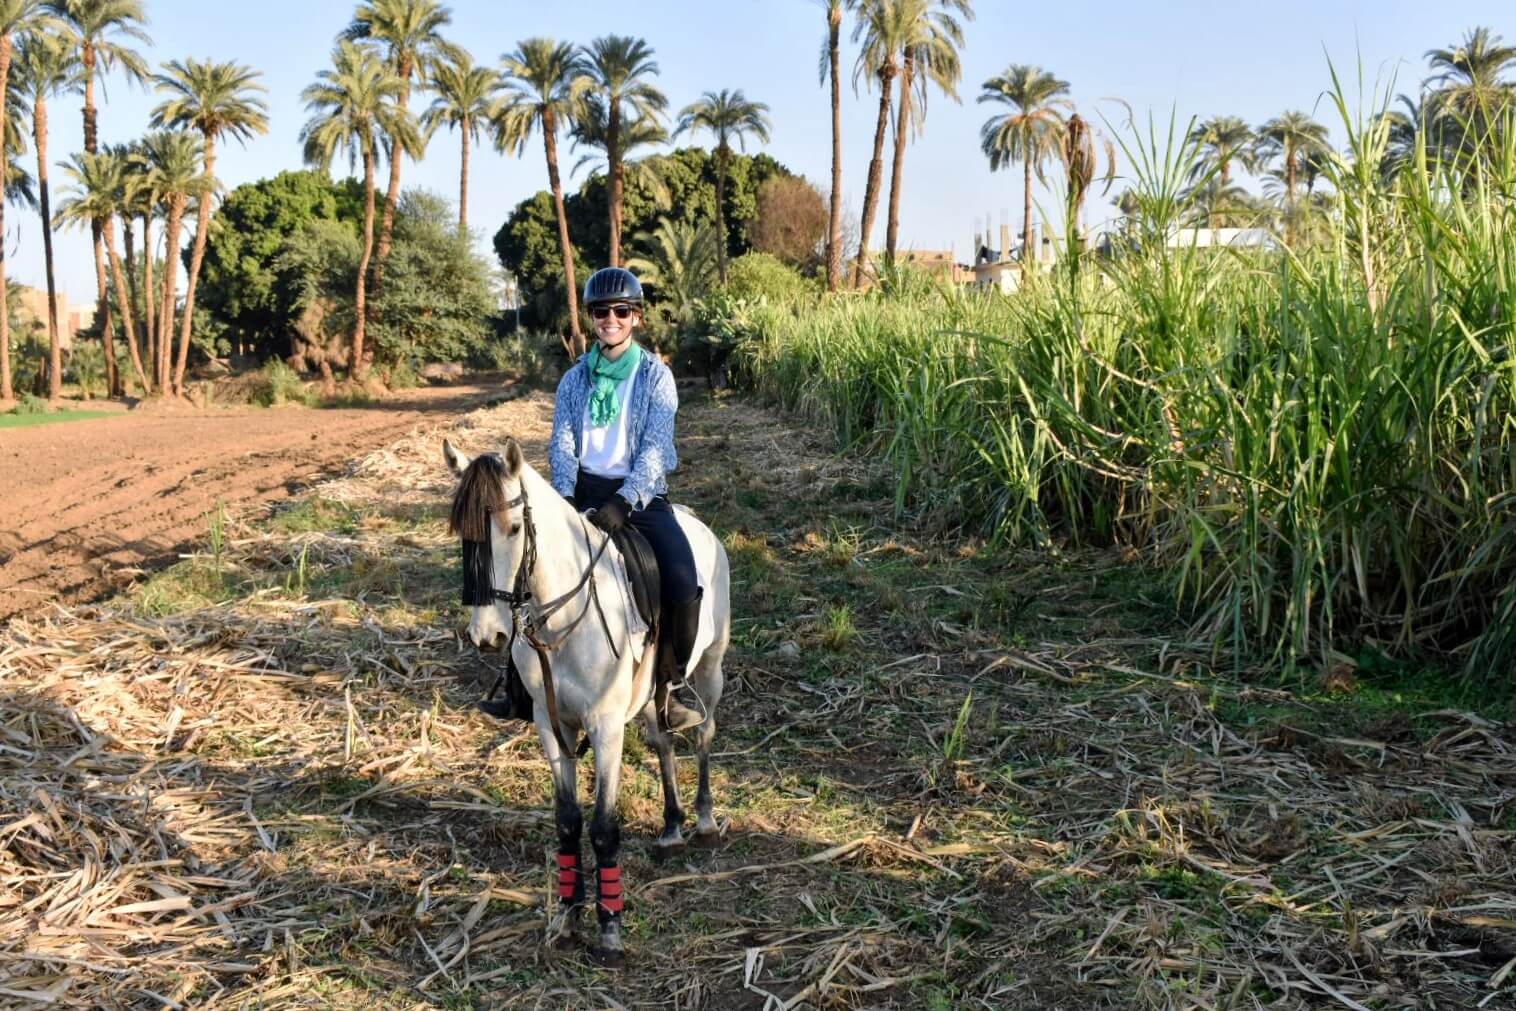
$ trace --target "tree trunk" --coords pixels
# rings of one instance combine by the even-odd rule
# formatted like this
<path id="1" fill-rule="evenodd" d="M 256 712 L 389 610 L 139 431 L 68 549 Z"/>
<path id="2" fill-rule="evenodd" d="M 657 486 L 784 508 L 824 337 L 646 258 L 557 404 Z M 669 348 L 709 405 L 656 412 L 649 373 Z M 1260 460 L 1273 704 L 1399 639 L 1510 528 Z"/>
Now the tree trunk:
<path id="1" fill-rule="evenodd" d="M 103 238 L 100 219 L 91 220 L 91 229 L 96 235 L 94 246 L 97 286 L 101 294 L 96 307 L 97 317 L 101 322 L 101 337 L 105 352 L 108 396 L 117 396 L 124 392 L 114 353 L 114 336 L 113 311 L 108 292 Z"/>
<path id="2" fill-rule="evenodd" d="M 114 336 L 107 282 L 105 278 L 102 227 L 100 218 L 92 218 L 90 225 L 91 235 L 97 266 L 97 318 L 102 320 L 101 336 L 105 354 L 108 391 L 111 396 L 120 395 L 122 383 L 114 352 Z M 84 86 L 84 101 L 82 111 L 85 153 L 92 155 L 98 153 L 97 112 L 94 101 L 94 74 L 97 58 L 93 44 L 87 41 L 82 45 L 82 59 Z"/>
<path id="3" fill-rule="evenodd" d="M 143 272 L 144 290 L 143 294 L 145 350 L 151 363 L 152 380 L 156 392 L 161 395 L 163 391 L 162 377 L 159 371 L 158 336 L 156 327 L 157 315 L 156 309 L 157 291 L 154 282 L 154 262 L 155 256 L 151 228 L 153 214 L 150 208 L 143 212 L 143 235 L 144 267 Z"/>
<path id="4" fill-rule="evenodd" d="M 39 205 L 44 243 L 47 293 L 48 297 L 47 314 L 49 342 L 49 369 L 48 394 L 50 401 L 61 398 L 61 351 L 58 328 L 49 187 L 47 169 L 47 114 L 45 100 L 39 95 L 34 102 L 34 135 L 38 165 L 38 185 Z"/>
<path id="5" fill-rule="evenodd" d="M 868 262 L 870 234 L 876 214 L 882 171 L 882 152 L 887 129 L 891 104 L 891 91 L 895 70 L 893 63 L 887 63 L 879 69 L 881 95 L 873 149 L 873 156 L 870 163 L 865 193 L 859 251 L 855 261 L 852 284 L 855 288 L 861 285 Z"/>
<path id="6" fill-rule="evenodd" d="M 183 383 L 191 337 L 198 276 L 202 265 L 208 236 L 212 203 L 214 196 L 215 138 L 207 131 L 204 136 L 203 166 L 206 188 L 197 201 L 197 228 L 187 282 L 185 310 L 181 325 L 179 356 L 174 381 L 176 395 L 183 396 Z"/>
<path id="7" fill-rule="evenodd" d="M 4 209 L 8 177 L 9 159 L 0 151 L 0 401 L 14 401 L 10 355 L 10 330 L 8 296 L 8 284 L 6 275 L 4 229 Z M 0 36 L 0 96 L 7 96 L 10 68 L 14 50 L 12 33 L 7 32 Z M 0 138 L 4 138 L 7 127 L 8 102 L 0 101 Z"/>
<path id="8" fill-rule="evenodd" d="M 1032 146 L 1028 143 L 1023 143 L 1024 161 L 1024 215 L 1023 230 L 1022 275 L 1025 276 L 1031 262 L 1036 259 L 1036 253 L 1033 249 L 1033 211 L 1032 188 L 1033 164 Z M 973 251 L 977 259 L 978 250 Z M 1029 138 L 1023 137 L 1024 142 Z"/>
<path id="9" fill-rule="evenodd" d="M 150 388 L 147 380 L 135 335 L 133 311 L 130 286 L 123 275 L 123 269 L 114 239 L 114 221 L 106 218 L 103 222 L 104 240 L 114 281 L 114 285 L 122 316 L 122 323 L 131 360 L 139 383 L 145 392 Z"/>
<path id="10" fill-rule="evenodd" d="M 619 146 L 620 123 L 620 104 L 613 95 L 608 97 L 607 154 L 608 170 L 609 256 L 609 266 L 620 266 L 621 228 L 623 180 Z"/>
<path id="11" fill-rule="evenodd" d="M 383 217 L 379 236 L 377 261 L 374 267 L 374 292 L 376 299 L 382 292 L 384 264 L 390 253 L 394 220 L 400 192 L 402 159 L 405 153 L 399 144 L 393 140 L 388 146 L 390 165 L 390 177 L 383 209 Z M 415 70 L 412 62 L 408 58 L 400 63 L 396 71 L 403 84 L 398 99 L 398 104 L 402 114 L 408 109 L 411 73 Z"/>
<path id="12" fill-rule="evenodd" d="M 549 180 L 554 200 L 567 289 L 571 334 L 566 347 L 575 362 L 585 353 L 585 342 L 578 315 L 578 296 L 572 248 L 568 230 L 564 201 L 557 163 L 556 132 L 556 118 L 551 109 L 544 112 L 542 123 Z"/>
<path id="13" fill-rule="evenodd" d="M 187 203 L 187 194 L 174 194 L 171 199 L 165 234 L 165 259 L 162 298 L 159 314 L 159 378 L 160 391 L 164 393 L 177 392 L 172 385 L 171 356 L 175 316 L 174 297 L 176 292 L 178 249 L 183 213 Z"/>
<path id="14" fill-rule="evenodd" d="M 827 245 L 827 284 L 829 292 L 836 292 L 840 284 L 842 255 L 841 240 L 842 186 L 840 91 L 840 53 L 839 40 L 843 9 L 838 5 L 829 10 L 829 56 L 831 87 L 832 142 L 832 172 L 829 225 Z"/>
<path id="15" fill-rule="evenodd" d="M 459 234 L 461 238 L 467 239 L 467 204 L 468 194 L 471 120 L 466 116 L 462 123 L 460 186 L 459 211 Z"/>
<path id="16" fill-rule="evenodd" d="M 725 212 L 725 181 L 728 165 L 729 150 L 723 140 L 716 152 L 716 182 L 718 270 L 720 282 L 724 287 L 727 281 L 727 249 L 728 233 Z"/>
<path id="17" fill-rule="evenodd" d="M 132 217 L 128 212 L 121 216 L 125 254 L 126 281 L 128 294 L 130 299 L 128 315 L 135 321 L 137 312 L 138 284 L 136 273 L 135 238 L 132 221 Z M 139 351 L 146 352 L 145 340 L 138 329 L 127 330 L 128 340 L 136 341 Z M 150 390 L 150 386 L 144 385 L 144 392 Z M 114 240 L 108 236 L 109 241 Z"/>
<path id="18" fill-rule="evenodd" d="M 895 145 L 887 220 L 886 265 L 894 267 L 898 245 L 899 211 L 903 178 L 904 155 L 909 138 L 911 103 L 910 89 L 913 82 L 914 65 L 911 55 L 907 51 L 900 76 L 900 95 L 895 136 Z"/>
<path id="19" fill-rule="evenodd" d="M 1295 153 L 1291 144 L 1287 143 L 1285 149 L 1286 189 L 1287 191 L 1285 212 L 1286 230 L 1286 244 L 1293 246 L 1294 242 L 1294 211 L 1296 176 L 1296 164 Z"/>
<path id="20" fill-rule="evenodd" d="M 353 356 L 349 371 L 350 376 L 356 380 L 362 380 L 364 373 L 365 337 L 367 304 L 366 295 L 366 275 L 374 247 L 375 183 L 375 159 L 372 143 L 365 152 L 365 205 L 363 249 L 358 271 L 355 299 L 356 318 L 353 343 Z"/>

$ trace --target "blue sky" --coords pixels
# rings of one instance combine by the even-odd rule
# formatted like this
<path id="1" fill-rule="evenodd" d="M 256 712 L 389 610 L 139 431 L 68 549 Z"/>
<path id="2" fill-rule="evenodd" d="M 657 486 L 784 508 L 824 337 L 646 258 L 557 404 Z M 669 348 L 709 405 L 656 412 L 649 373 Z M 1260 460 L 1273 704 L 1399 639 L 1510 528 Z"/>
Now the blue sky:
<path id="1" fill-rule="evenodd" d="M 1401 91 L 1414 91 L 1426 74 L 1424 50 L 1452 44 L 1477 23 L 1516 41 L 1516 21 L 1508 4 L 1485 0 L 1439 3 L 1279 0 L 1263 7 L 1187 0 L 1141 4 L 1076 0 L 1037 5 L 1019 0 L 977 0 L 975 21 L 968 26 L 960 104 L 933 93 L 923 133 L 908 151 L 902 205 L 902 245 L 923 249 L 949 248 L 967 260 L 976 218 L 1009 212 L 1013 230 L 1020 220 L 1020 171 L 991 173 L 978 147 L 978 128 L 992 112 L 974 101 L 982 82 L 1016 61 L 1041 65 L 1069 82 L 1079 107 L 1098 111 L 1100 98 L 1119 96 L 1143 113 L 1191 115 L 1235 114 L 1257 124 L 1289 108 L 1305 109 L 1338 129 L 1322 91 L 1329 83 L 1327 55 L 1350 75 L 1360 53 L 1370 82 L 1394 73 Z M 738 88 L 771 107 L 774 129 L 769 154 L 823 186 L 830 180 L 830 135 L 825 91 L 817 80 L 817 59 L 824 32 L 824 16 L 815 0 L 644 0 L 640 2 L 453 0 L 452 38 L 489 63 L 527 36 L 544 35 L 581 42 L 605 33 L 640 34 L 656 49 L 661 85 L 676 110 L 709 89 Z M 270 134 L 220 150 L 218 174 L 227 187 L 301 166 L 298 134 L 306 116 L 298 94 L 327 62 L 334 37 L 352 15 L 353 3 L 336 0 L 271 0 L 235 5 L 189 0 L 147 0 L 152 62 L 188 56 L 240 61 L 263 72 L 271 113 Z M 540 139 L 521 160 L 475 149 L 469 215 L 482 252 L 514 204 L 547 185 Z M 844 89 L 844 194 L 855 211 L 861 203 L 878 96 Z M 102 140 L 123 142 L 143 132 L 156 97 L 113 79 L 101 104 Z M 40 287 L 44 278 L 36 213 L 7 208 L 6 238 L 11 278 Z M 404 181 L 457 197 L 457 134 L 438 133 L 422 163 L 406 165 Z M 93 262 L 85 234 L 67 231 L 56 238 L 59 284 L 75 302 L 93 298 Z M 83 146 L 78 98 L 62 98 L 50 104 L 50 152 L 56 162 Z M 843 58 L 848 69 L 856 52 L 844 36 Z M 577 158 L 565 152 L 565 172 Z M 63 173 L 52 170 L 55 192 Z M 1107 212 L 1092 207 L 1092 222 Z M 875 241 L 883 239 L 882 213 Z"/>

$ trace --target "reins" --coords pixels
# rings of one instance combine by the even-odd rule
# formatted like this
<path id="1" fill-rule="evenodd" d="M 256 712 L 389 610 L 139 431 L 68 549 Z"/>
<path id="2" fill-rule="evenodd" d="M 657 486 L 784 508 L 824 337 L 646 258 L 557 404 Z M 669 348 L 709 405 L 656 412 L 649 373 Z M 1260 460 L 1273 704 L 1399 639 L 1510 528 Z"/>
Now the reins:
<path id="1" fill-rule="evenodd" d="M 612 539 L 608 533 L 596 549 L 583 516 L 578 517 L 591 555 L 588 565 L 573 588 L 539 608 L 529 607 L 533 597 L 529 584 L 537 562 L 537 535 L 524 480 L 519 497 L 505 503 L 506 510 L 519 504 L 523 511 L 524 550 L 509 592 L 489 587 L 488 599 L 507 603 L 512 619 L 511 636 L 506 648 L 507 668 L 497 676 L 486 699 L 493 700 L 502 680 L 515 669 L 513 647 L 518 634 L 523 636 L 536 653 L 542 667 L 545 702 L 551 728 L 558 743 L 567 755 L 573 751 L 561 730 L 549 653 L 561 647 L 594 607 L 613 654 L 619 661 L 621 654 L 615 642 L 599 599 L 595 569 Z M 549 619 L 579 595 L 588 584 L 585 605 L 573 620 L 549 640 L 540 635 Z M 484 544 L 492 566 L 493 557 L 489 539 L 489 526 L 486 522 Z"/>

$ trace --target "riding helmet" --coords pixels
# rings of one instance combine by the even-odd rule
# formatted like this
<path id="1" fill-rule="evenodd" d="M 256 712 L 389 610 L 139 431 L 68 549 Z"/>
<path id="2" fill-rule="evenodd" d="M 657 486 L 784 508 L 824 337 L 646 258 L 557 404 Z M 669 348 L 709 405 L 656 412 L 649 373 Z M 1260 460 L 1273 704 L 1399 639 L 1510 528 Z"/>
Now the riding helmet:
<path id="1" fill-rule="evenodd" d="M 607 267 L 594 272 L 586 281 L 582 301 L 586 307 L 611 302 L 625 302 L 641 306 L 644 300 L 642 288 L 636 276 L 626 269 L 618 267 Z"/>

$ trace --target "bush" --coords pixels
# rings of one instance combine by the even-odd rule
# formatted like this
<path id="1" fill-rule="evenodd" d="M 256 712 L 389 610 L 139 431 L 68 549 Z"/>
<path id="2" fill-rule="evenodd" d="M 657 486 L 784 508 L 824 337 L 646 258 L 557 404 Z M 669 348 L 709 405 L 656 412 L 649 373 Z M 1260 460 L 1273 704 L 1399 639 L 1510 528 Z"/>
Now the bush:
<path id="1" fill-rule="evenodd" d="M 268 361 L 261 371 L 262 375 L 263 385 L 256 395 L 256 402 L 268 407 L 279 406 L 285 403 L 309 403 L 309 397 L 298 373 L 280 358 Z"/>
<path id="2" fill-rule="evenodd" d="M 421 385 L 421 379 L 409 359 L 403 359 L 390 367 L 386 384 L 391 390 L 412 389 Z"/>
<path id="3" fill-rule="evenodd" d="M 48 401 L 41 397 L 28 393 L 23 393 L 11 413 L 19 415 L 38 415 L 47 413 L 49 409 Z"/>
<path id="4" fill-rule="evenodd" d="M 104 349 L 101 344 L 90 342 L 82 342 L 74 345 L 70 352 L 65 377 L 77 386 L 81 395 L 85 400 L 106 392 L 106 377 Z"/>
<path id="5" fill-rule="evenodd" d="M 816 294 L 819 290 L 817 285 L 786 265 L 773 255 L 766 253 L 748 253 L 734 259 L 729 265 L 726 292 L 736 298 L 766 298 L 774 302 L 782 302 Z"/>

